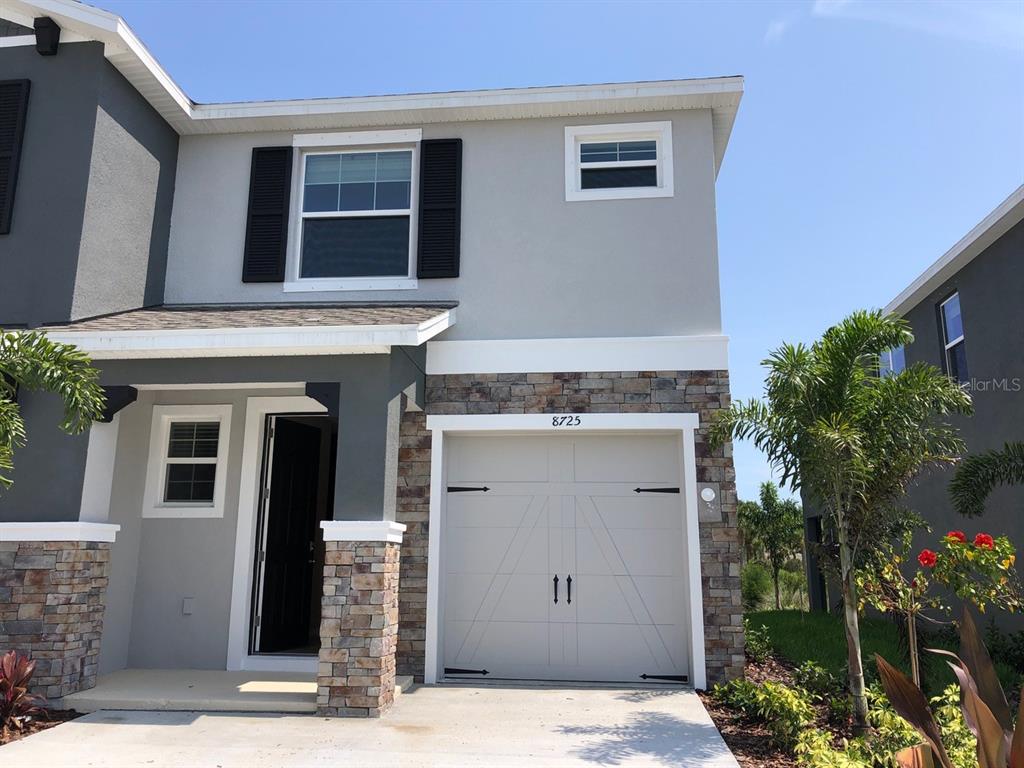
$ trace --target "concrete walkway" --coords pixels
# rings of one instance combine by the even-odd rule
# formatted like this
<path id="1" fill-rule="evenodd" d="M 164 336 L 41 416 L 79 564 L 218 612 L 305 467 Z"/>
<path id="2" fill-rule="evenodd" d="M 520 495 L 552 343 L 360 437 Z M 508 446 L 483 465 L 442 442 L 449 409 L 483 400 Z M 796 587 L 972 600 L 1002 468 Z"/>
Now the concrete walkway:
<path id="1" fill-rule="evenodd" d="M 348 765 L 362 768 L 447 766 L 544 767 L 555 766 L 686 766 L 696 768 L 738 768 L 695 693 L 681 690 L 614 690 L 591 688 L 476 688 L 472 687 L 419 687 L 402 696 L 395 708 L 380 720 L 326 719 L 313 716 L 176 712 L 100 711 L 0 748 L 0 765 L 61 767 L 234 768 L 283 768 Z"/>

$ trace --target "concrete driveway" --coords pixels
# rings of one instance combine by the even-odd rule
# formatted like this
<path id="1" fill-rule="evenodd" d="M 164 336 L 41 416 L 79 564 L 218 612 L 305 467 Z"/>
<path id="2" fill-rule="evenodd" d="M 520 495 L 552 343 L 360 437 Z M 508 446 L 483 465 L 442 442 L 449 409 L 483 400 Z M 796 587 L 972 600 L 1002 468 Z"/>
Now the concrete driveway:
<path id="1" fill-rule="evenodd" d="M 695 768 L 738 768 L 695 693 L 679 690 L 614 690 L 591 688 L 420 687 L 400 697 L 394 709 L 380 720 L 326 719 L 313 716 L 182 712 L 100 711 L 0 748 L 0 766 L 93 766 L 165 768 L 289 768 L 297 766 L 356 766 L 360 768 L 440 766 L 691 766 Z"/>

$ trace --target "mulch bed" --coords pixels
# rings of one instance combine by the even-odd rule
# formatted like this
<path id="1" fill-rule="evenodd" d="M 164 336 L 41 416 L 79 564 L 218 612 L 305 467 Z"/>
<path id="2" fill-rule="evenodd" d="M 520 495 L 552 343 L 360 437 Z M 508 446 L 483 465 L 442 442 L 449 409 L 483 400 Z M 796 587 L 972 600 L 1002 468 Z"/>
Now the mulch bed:
<path id="1" fill-rule="evenodd" d="M 793 757 L 771 744 L 769 732 L 764 726 L 752 721 L 743 715 L 718 704 L 710 694 L 701 692 L 700 697 L 727 745 L 742 767 L 794 768 L 798 765 Z M 745 667 L 745 678 L 757 683 L 769 680 L 792 685 L 792 668 L 771 657 L 764 663 L 756 663 L 748 658 Z"/>
<path id="2" fill-rule="evenodd" d="M 76 718 L 83 715 L 73 710 L 46 710 L 42 713 L 25 722 L 21 728 L 12 728 L 0 729 L 0 745 L 10 743 Z"/>
<path id="3" fill-rule="evenodd" d="M 795 768 L 797 764 L 794 757 L 772 745 L 769 731 L 762 725 L 741 714 L 720 705 L 707 693 L 701 693 L 700 697 L 727 745 L 741 766 L 765 766 L 769 768 Z M 755 662 L 748 657 L 745 666 L 745 678 L 755 683 L 770 681 L 794 687 L 793 668 L 788 662 L 771 657 L 764 662 Z M 849 724 L 839 724 L 829 721 L 826 707 L 817 704 L 818 716 L 818 727 L 831 733 L 835 741 L 852 735 L 849 731 Z"/>

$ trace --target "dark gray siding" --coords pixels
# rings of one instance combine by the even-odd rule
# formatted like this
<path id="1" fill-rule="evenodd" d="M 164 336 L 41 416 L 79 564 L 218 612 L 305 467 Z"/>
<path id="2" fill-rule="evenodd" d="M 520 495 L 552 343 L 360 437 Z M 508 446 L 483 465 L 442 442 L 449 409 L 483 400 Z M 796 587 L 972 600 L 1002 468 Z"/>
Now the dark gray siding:
<path id="1" fill-rule="evenodd" d="M 970 454 L 1000 448 L 1007 442 L 1024 440 L 1024 222 L 1020 222 L 906 315 L 913 328 L 916 341 L 905 350 L 908 364 L 922 361 L 941 367 L 944 353 L 936 306 L 955 291 L 959 292 L 975 415 L 957 420 Z M 1020 551 L 1024 549 L 1024 487 L 1000 488 L 990 498 L 983 517 L 968 520 L 953 512 L 947 488 L 954 470 L 948 469 L 922 477 L 906 496 L 906 505 L 924 517 L 934 529 L 930 536 L 919 536 L 918 543 L 924 546 L 953 529 L 963 530 L 971 537 L 978 531 L 1008 535 Z M 1024 627 L 1024 620 L 1019 618 L 1007 624 Z"/>
<path id="2" fill-rule="evenodd" d="M 61 46 L 57 56 L 41 57 L 32 46 L 0 48 L 0 78 L 31 80 L 31 90 L 10 234 L 0 236 L 0 326 L 33 325 L 70 319 L 88 181 L 101 69 L 106 64 L 101 43 L 77 43 Z"/>
<path id="3" fill-rule="evenodd" d="M 34 326 L 162 302 L 170 219 L 177 158 L 177 135 L 104 57 L 101 43 L 62 44 L 56 56 L 42 57 L 30 45 L 0 49 L 0 78 L 28 78 L 32 84 L 10 234 L 0 236 L 0 264 L 5 278 L 0 283 L 0 327 Z"/>

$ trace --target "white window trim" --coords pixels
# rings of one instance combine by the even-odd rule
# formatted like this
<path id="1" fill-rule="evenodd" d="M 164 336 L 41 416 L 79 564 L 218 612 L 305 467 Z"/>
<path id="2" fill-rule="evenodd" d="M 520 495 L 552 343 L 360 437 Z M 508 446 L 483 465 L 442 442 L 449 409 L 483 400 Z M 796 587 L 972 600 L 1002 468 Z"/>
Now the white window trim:
<path id="1" fill-rule="evenodd" d="M 153 411 L 142 518 L 222 518 L 224 514 L 227 466 L 232 405 L 155 405 Z M 216 471 L 214 486 L 214 497 L 212 503 L 200 503 L 164 502 L 163 497 L 168 461 L 165 456 L 172 422 L 217 421 L 220 425 L 217 454 L 215 461 Z"/>
<path id="2" fill-rule="evenodd" d="M 311 134 L 295 134 L 292 145 L 297 148 L 293 162 L 291 208 L 289 219 L 286 277 L 283 287 L 283 292 L 409 290 L 418 288 L 415 255 L 417 251 L 418 220 L 419 170 L 421 130 L 378 131 Z M 382 211 L 360 211 L 303 213 L 305 157 L 316 154 L 338 154 L 358 152 L 386 152 L 391 151 L 412 151 L 410 205 L 407 211 L 410 226 L 408 269 L 406 276 L 351 277 L 335 278 L 323 277 L 301 278 L 301 232 L 304 218 L 328 218 L 406 215 L 406 209 Z"/>
<path id="3" fill-rule="evenodd" d="M 960 307 L 961 315 L 961 332 L 959 336 L 951 340 L 948 337 L 948 325 L 945 312 L 946 305 L 955 298 L 959 301 L 959 292 L 955 291 L 939 304 L 940 314 L 941 330 L 944 347 L 944 359 L 947 374 L 952 375 L 953 365 L 952 367 L 950 352 L 957 346 L 961 344 L 965 344 L 965 335 L 962 311 L 962 306 Z"/>
<path id="4" fill-rule="evenodd" d="M 567 202 L 579 201 L 674 197 L 674 180 L 672 146 L 672 121 L 652 121 L 654 122 L 579 126 L 565 126 L 565 198 Z M 585 190 L 581 188 L 581 164 L 579 160 L 579 147 L 582 142 L 653 140 L 657 142 L 657 165 L 658 187 L 634 187 Z M 645 161 L 621 161 L 623 162 L 593 164 L 593 167 L 633 167 L 650 164 Z"/>
<path id="5" fill-rule="evenodd" d="M 432 415 L 427 417 L 427 428 L 432 435 L 431 469 L 428 529 L 430 533 L 428 544 L 424 682 L 433 685 L 443 680 L 443 616 L 442 545 L 446 515 L 445 477 L 446 473 L 445 441 L 447 436 L 471 433 L 539 433 L 592 432 L 676 433 L 680 436 L 680 467 L 683 491 L 680 497 L 684 538 L 680 548 L 686 559 L 687 589 L 686 602 L 690 614 L 691 684 L 698 691 L 706 688 L 706 660 L 696 470 L 695 432 L 699 426 L 699 415 L 691 413 L 679 414 L 581 414 L 581 424 L 553 427 L 551 414 L 451 415 Z"/>

